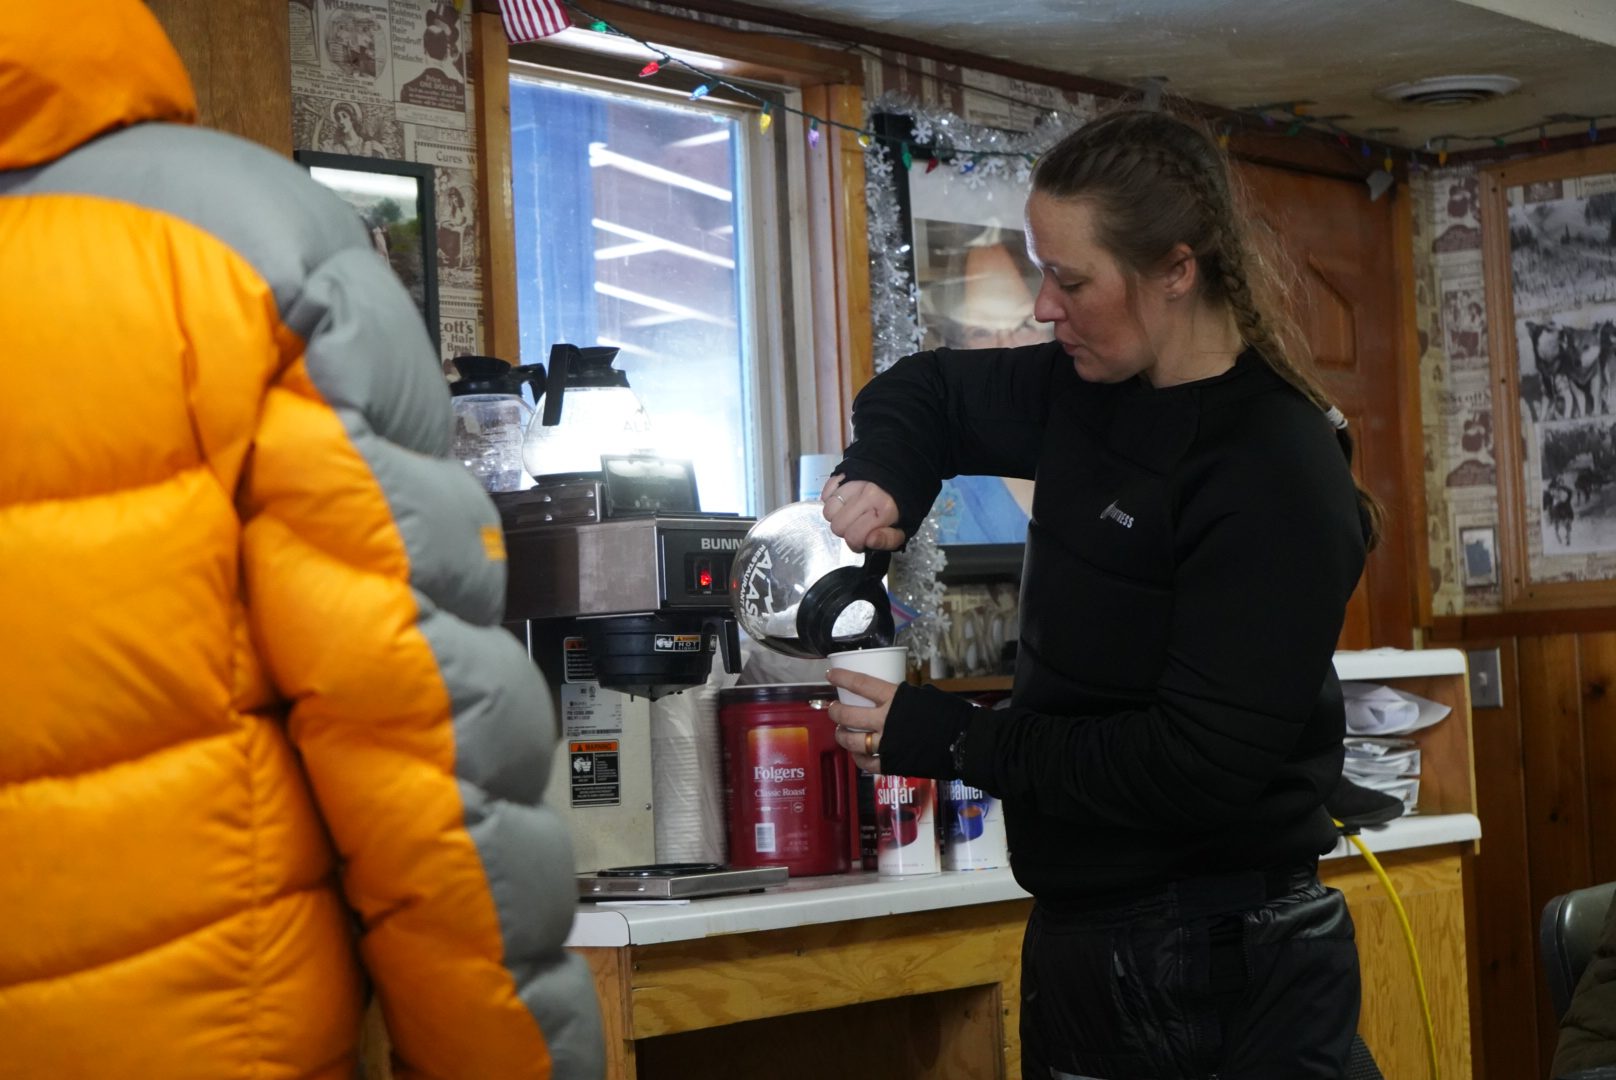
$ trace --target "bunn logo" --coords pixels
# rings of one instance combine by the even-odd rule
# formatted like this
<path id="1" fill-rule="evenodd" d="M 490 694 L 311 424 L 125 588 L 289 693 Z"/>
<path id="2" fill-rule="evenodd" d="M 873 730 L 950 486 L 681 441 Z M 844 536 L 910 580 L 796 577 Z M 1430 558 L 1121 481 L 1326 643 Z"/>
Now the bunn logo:
<path id="1" fill-rule="evenodd" d="M 742 540 L 737 537 L 700 537 L 700 550 L 736 550 L 740 547 Z"/>

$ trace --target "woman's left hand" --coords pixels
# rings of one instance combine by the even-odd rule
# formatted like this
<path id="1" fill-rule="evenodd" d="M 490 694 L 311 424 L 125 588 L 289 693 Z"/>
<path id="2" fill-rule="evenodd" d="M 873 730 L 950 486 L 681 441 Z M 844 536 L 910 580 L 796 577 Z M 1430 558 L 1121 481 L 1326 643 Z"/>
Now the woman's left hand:
<path id="1" fill-rule="evenodd" d="M 838 726 L 835 732 L 835 740 L 851 753 L 856 764 L 865 771 L 874 774 L 881 774 L 880 743 L 891 701 L 897 692 L 897 685 L 867 674 L 841 669 L 830 669 L 826 679 L 835 687 L 849 691 L 873 702 L 869 707 L 838 703 L 831 704 L 829 711 L 832 719 Z"/>

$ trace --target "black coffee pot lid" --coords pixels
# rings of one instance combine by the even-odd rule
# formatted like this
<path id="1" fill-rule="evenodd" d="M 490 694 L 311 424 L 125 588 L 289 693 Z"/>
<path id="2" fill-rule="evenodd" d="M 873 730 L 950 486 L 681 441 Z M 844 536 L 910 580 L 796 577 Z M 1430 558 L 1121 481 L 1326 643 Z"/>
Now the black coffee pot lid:
<path id="1" fill-rule="evenodd" d="M 514 366 L 504 359 L 491 356 L 466 354 L 456 357 L 451 361 L 459 375 L 459 379 L 449 385 L 452 397 L 479 394 L 520 394 L 523 383 L 530 383 L 534 386 L 535 399 L 545 391 L 545 373 L 543 365 Z"/>
<path id="2" fill-rule="evenodd" d="M 825 574 L 808 589 L 799 607 L 796 623 L 798 639 L 811 655 L 824 656 L 847 650 L 890 646 L 896 634 L 889 597 L 882 580 L 890 565 L 891 552 L 868 550 L 863 566 L 840 567 Z M 836 635 L 837 623 L 849 609 L 860 603 L 868 604 L 873 610 L 869 624 L 856 633 Z"/>
<path id="3" fill-rule="evenodd" d="M 612 365 L 620 350 L 614 346 L 595 346 L 581 347 L 563 343 L 552 345 L 550 359 L 553 374 L 559 375 L 555 368 L 565 373 L 565 389 L 616 387 L 628 387 L 629 383 L 625 372 Z"/>

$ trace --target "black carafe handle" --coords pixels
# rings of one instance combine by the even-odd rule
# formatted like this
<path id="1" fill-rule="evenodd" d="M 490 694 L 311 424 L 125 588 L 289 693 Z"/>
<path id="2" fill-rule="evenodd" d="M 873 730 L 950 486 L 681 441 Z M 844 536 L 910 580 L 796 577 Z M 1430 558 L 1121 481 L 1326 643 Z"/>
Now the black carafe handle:
<path id="1" fill-rule="evenodd" d="M 569 373 L 576 365 L 579 358 L 579 349 L 575 345 L 563 343 L 553 344 L 550 352 L 548 382 L 540 426 L 553 427 L 560 423 L 564 392 L 567 385 Z"/>

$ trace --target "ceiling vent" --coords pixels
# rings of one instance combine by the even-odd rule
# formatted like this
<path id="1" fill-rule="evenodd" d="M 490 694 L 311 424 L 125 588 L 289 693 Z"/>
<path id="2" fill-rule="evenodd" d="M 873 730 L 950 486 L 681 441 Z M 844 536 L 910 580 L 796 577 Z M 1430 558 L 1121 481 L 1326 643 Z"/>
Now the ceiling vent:
<path id="1" fill-rule="evenodd" d="M 1492 100 L 1516 91 L 1520 85 L 1517 79 L 1500 75 L 1454 75 L 1428 78 L 1386 86 L 1375 90 L 1376 97 L 1398 104 L 1420 107 L 1448 108 L 1475 104 Z"/>

